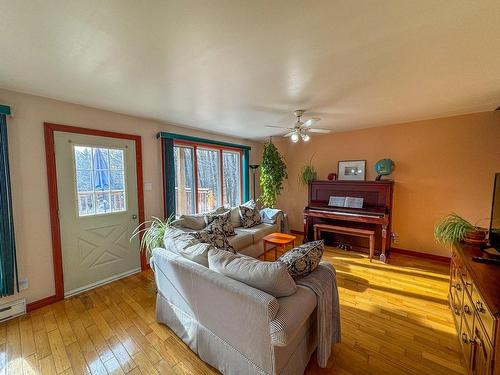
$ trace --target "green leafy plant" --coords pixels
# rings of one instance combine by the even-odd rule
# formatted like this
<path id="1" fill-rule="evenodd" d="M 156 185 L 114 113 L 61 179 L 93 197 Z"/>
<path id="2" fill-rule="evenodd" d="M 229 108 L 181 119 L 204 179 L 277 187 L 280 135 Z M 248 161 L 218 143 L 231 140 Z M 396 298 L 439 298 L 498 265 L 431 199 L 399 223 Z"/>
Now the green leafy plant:
<path id="1" fill-rule="evenodd" d="M 477 227 L 461 217 L 455 213 L 452 213 L 447 216 L 439 223 L 435 227 L 434 235 L 437 241 L 443 244 L 451 244 L 462 241 L 465 239 L 467 232 L 471 232 L 477 230 Z"/>
<path id="2" fill-rule="evenodd" d="M 147 256 L 150 257 L 153 249 L 163 246 L 163 239 L 165 232 L 172 224 L 175 219 L 175 215 L 173 213 L 168 219 L 164 220 L 157 217 L 152 217 L 152 220 L 146 221 L 141 224 L 134 230 L 130 239 L 131 240 L 136 237 L 140 236 L 140 245 L 141 251 L 146 251 Z"/>
<path id="3" fill-rule="evenodd" d="M 285 162 L 275 145 L 269 140 L 264 146 L 262 161 L 260 167 L 260 175 L 259 182 L 261 187 L 262 193 L 258 200 L 266 207 L 273 207 L 276 205 L 278 197 L 283 188 L 283 182 L 288 176 Z"/>
<path id="4" fill-rule="evenodd" d="M 312 160 L 314 156 L 314 154 L 313 153 L 310 160 L 308 165 L 303 166 L 299 174 L 299 182 L 304 185 L 307 185 L 313 181 L 316 177 L 316 171 L 313 165 L 312 164 Z"/>

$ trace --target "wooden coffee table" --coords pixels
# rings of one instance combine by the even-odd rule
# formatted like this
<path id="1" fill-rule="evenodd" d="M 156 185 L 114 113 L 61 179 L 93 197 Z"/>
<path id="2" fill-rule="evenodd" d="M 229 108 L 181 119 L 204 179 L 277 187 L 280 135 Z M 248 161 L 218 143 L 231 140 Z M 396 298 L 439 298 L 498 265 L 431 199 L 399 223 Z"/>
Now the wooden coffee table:
<path id="1" fill-rule="evenodd" d="M 267 244 L 274 245 L 275 259 L 276 260 L 278 256 L 278 251 L 277 253 L 278 248 L 282 248 L 286 252 L 286 246 L 290 244 L 292 245 L 292 248 L 295 247 L 296 236 L 291 235 L 282 233 L 273 233 L 263 237 L 263 242 L 264 252 L 263 256 L 266 261 L 266 255 L 269 250 L 267 250 Z"/>

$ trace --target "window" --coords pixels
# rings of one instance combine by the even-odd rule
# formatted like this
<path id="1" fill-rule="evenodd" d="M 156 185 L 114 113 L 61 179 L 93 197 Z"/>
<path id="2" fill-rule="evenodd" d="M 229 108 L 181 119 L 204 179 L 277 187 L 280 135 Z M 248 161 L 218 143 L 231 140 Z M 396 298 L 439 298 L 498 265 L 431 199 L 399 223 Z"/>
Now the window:
<path id="1" fill-rule="evenodd" d="M 240 153 L 238 152 L 223 150 L 223 176 L 225 176 L 224 181 L 224 204 L 232 207 L 240 204 L 242 200 L 241 199 L 241 174 L 240 157 Z"/>
<path id="2" fill-rule="evenodd" d="M 175 182 L 176 215 L 179 216 L 185 214 L 194 214 L 196 210 L 194 179 L 193 148 L 189 147 L 180 146 L 178 147 L 174 147 Z"/>
<path id="3" fill-rule="evenodd" d="M 202 213 L 213 210 L 221 206 L 221 196 L 222 190 L 221 186 L 220 163 L 220 154 L 219 150 L 201 148 L 197 148 L 197 177 L 198 212 Z"/>
<path id="4" fill-rule="evenodd" d="M 242 203 L 241 162 L 242 154 L 240 150 L 186 142 L 176 142 L 174 146 L 175 192 L 175 201 L 176 215 L 199 213 L 203 213 L 224 205 L 236 206 Z"/>
<path id="5" fill-rule="evenodd" d="M 79 217 L 126 211 L 125 171 L 124 156 L 124 150 L 98 147 L 84 146 L 74 146 L 74 157 L 76 177 L 76 189 L 78 205 L 78 213 Z"/>

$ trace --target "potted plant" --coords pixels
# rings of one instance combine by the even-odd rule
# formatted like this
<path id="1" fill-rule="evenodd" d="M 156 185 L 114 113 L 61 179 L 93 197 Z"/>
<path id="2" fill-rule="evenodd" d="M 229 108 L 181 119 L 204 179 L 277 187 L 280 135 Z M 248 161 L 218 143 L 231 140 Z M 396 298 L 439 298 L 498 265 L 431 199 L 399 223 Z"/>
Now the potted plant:
<path id="1" fill-rule="evenodd" d="M 312 164 L 312 160 L 314 156 L 314 154 L 310 157 L 310 161 L 308 165 L 303 166 L 299 174 L 299 182 L 302 184 L 307 186 L 309 184 L 316 178 L 316 171 L 313 165 Z"/>
<path id="2" fill-rule="evenodd" d="M 447 216 L 439 223 L 436 225 L 434 234 L 437 241 L 444 244 L 451 244 L 463 241 L 469 244 L 479 244 L 484 242 L 486 238 L 487 230 L 469 222 L 455 213 L 452 213 Z"/>
<path id="3" fill-rule="evenodd" d="M 276 205 L 278 197 L 283 188 L 283 181 L 288 177 L 287 172 L 286 165 L 281 155 L 275 145 L 270 141 L 265 144 L 260 169 L 260 176 L 259 181 L 262 192 L 259 201 L 264 205 L 262 206 L 272 208 Z"/>
<path id="4" fill-rule="evenodd" d="M 157 217 L 152 217 L 152 220 L 146 221 L 139 225 L 132 233 L 131 240 L 136 237 L 142 235 L 140 238 L 140 247 L 141 251 L 146 251 L 147 258 L 151 257 L 152 250 L 158 247 L 163 247 L 163 240 L 165 232 L 172 224 L 175 219 L 175 215 L 173 213 L 168 219 L 164 220 Z"/>

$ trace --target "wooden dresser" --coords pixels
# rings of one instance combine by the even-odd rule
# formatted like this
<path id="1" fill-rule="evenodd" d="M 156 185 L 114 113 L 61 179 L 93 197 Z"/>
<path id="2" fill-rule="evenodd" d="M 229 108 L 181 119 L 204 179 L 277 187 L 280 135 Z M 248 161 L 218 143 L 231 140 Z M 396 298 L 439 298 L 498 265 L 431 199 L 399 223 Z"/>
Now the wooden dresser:
<path id="1" fill-rule="evenodd" d="M 481 250 L 477 247 L 460 243 L 454 246 L 451 262 L 449 300 L 449 304 L 454 316 L 456 326 L 467 365 L 471 374 L 492 375 L 500 375 L 500 266 L 476 263 L 472 261 L 472 256 L 481 256 Z"/>

